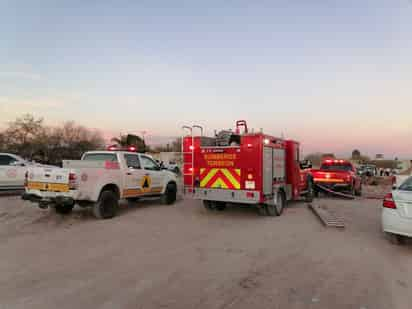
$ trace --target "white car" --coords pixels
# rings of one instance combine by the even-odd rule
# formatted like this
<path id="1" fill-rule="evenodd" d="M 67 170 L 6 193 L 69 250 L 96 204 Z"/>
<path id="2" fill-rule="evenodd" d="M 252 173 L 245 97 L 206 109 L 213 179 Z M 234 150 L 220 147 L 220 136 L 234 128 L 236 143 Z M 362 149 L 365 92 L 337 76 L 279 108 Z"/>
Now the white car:
<path id="1" fill-rule="evenodd" d="M 382 219 L 382 224 L 384 232 L 390 236 L 391 240 L 397 243 L 403 243 L 407 237 L 412 237 L 412 177 L 409 177 L 398 186 L 393 188 L 392 192 L 386 195 L 383 202 Z"/>
<path id="2" fill-rule="evenodd" d="M 160 167 L 150 156 L 127 151 L 92 151 L 84 154 L 81 160 L 69 160 L 63 161 L 63 168 L 29 168 L 26 190 L 23 199 L 35 203 L 41 208 L 53 207 L 58 213 L 66 214 L 71 212 L 75 204 L 84 207 L 92 207 L 96 218 L 105 219 L 115 217 L 120 199 L 126 199 L 133 202 L 141 197 L 152 196 L 160 197 L 163 204 L 172 204 L 176 201 L 177 187 L 177 180 L 175 174 Z"/>
<path id="3" fill-rule="evenodd" d="M 8 153 L 0 153 L 0 189 L 6 190 L 9 189 L 22 189 L 24 186 L 25 176 L 28 166 L 34 165 L 33 163 L 25 160 L 22 158 L 16 155 Z"/>

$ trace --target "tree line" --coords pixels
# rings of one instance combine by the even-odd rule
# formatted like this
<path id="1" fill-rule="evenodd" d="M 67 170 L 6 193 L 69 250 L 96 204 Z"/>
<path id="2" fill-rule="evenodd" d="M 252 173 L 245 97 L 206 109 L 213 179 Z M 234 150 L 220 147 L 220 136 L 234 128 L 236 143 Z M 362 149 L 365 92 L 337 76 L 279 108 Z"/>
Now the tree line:
<path id="1" fill-rule="evenodd" d="M 5 129 L 0 131 L 0 152 L 5 152 L 17 154 L 28 160 L 33 160 L 40 163 L 55 165 L 60 165 L 63 159 L 74 160 L 79 159 L 84 152 L 92 150 L 104 149 L 107 145 L 101 132 L 89 129 L 72 121 L 64 122 L 61 126 L 52 127 L 46 125 L 43 118 L 36 118 L 32 115 L 26 114 L 9 123 Z M 136 135 L 129 134 L 111 138 L 111 144 L 121 147 L 135 146 L 138 152 L 152 152 L 173 151 L 180 152 L 181 148 L 181 140 L 177 139 L 169 144 L 152 148 L 146 144 L 144 139 Z"/>
<path id="2" fill-rule="evenodd" d="M 43 118 L 36 118 L 30 114 L 26 114 L 9 123 L 7 127 L 0 133 L 0 152 L 8 152 L 17 154 L 29 160 L 47 164 L 60 165 L 63 159 L 79 159 L 84 152 L 90 150 L 99 149 L 105 146 L 104 139 L 101 133 L 95 130 L 91 130 L 72 121 L 65 122 L 60 126 L 54 127 L 46 126 Z"/>

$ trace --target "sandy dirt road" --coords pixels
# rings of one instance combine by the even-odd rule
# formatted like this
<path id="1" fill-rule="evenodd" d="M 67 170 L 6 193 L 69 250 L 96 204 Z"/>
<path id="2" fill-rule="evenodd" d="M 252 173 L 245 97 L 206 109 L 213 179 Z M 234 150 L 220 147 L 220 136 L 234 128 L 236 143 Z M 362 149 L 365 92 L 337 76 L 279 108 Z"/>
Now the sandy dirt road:
<path id="1" fill-rule="evenodd" d="M 76 209 L 71 215 L 63 217 L 46 210 L 41 210 L 21 201 L 16 197 L 2 197 L 0 201 L 0 308 L 180 308 L 311 308 L 404 309 L 411 308 L 412 274 L 412 244 L 401 247 L 390 244 L 380 232 L 380 200 L 363 200 L 347 201 L 322 199 L 320 203 L 327 204 L 345 217 L 347 226 L 345 230 L 325 229 L 303 203 L 297 203 L 288 208 L 282 217 L 274 218 L 259 217 L 254 210 L 235 208 L 222 212 L 208 212 L 196 201 L 180 201 L 173 206 L 160 206 L 157 201 L 143 201 L 132 207 L 123 207 L 118 218 L 106 221 L 97 221 L 88 210 Z"/>

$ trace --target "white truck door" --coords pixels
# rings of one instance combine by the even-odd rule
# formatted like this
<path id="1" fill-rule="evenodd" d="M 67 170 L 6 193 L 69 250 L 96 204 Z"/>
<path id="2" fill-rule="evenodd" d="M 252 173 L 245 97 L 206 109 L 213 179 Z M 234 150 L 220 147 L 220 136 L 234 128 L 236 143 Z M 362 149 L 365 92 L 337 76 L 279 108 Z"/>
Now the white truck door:
<path id="1" fill-rule="evenodd" d="M 11 187 L 24 187 L 24 179 L 27 168 L 21 164 L 13 157 L 8 155 L 0 155 L 0 186 Z"/>
<path id="2" fill-rule="evenodd" d="M 142 186 L 143 191 L 149 193 L 154 194 L 163 192 L 163 174 L 161 169 L 155 161 L 149 157 L 144 155 L 140 155 L 141 163 L 144 170 L 144 178 Z"/>
<path id="3" fill-rule="evenodd" d="M 0 155 L 0 187 L 10 186 L 9 185 L 9 180 L 7 176 L 7 171 L 9 167 L 9 163 L 8 156 L 2 155 Z"/>
<path id="4" fill-rule="evenodd" d="M 123 194 L 123 197 L 127 198 L 128 197 L 136 197 L 144 194 L 142 186 L 143 186 L 145 172 L 142 168 L 139 158 L 138 154 L 124 154 L 124 158 L 125 162 L 127 168 L 125 178 L 125 186 Z"/>

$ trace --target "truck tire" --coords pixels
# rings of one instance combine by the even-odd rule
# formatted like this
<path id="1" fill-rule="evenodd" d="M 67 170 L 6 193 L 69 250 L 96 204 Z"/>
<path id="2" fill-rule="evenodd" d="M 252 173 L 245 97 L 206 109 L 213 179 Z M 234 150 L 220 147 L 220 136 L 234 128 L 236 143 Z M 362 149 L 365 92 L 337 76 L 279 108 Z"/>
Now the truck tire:
<path id="1" fill-rule="evenodd" d="M 70 214 L 72 211 L 74 207 L 74 204 L 70 205 L 55 205 L 55 209 L 56 213 L 64 215 Z"/>
<path id="2" fill-rule="evenodd" d="M 211 211 L 209 210 L 213 210 L 213 205 L 211 201 L 207 200 L 203 200 L 203 206 L 206 208 L 204 209 Z"/>
<path id="3" fill-rule="evenodd" d="M 284 196 L 282 192 L 278 192 L 278 193 L 276 196 L 276 205 L 270 204 L 266 205 L 266 209 L 268 217 L 269 216 L 280 216 L 283 212 L 283 211 L 285 204 L 285 200 Z"/>
<path id="4" fill-rule="evenodd" d="M 116 214 L 118 210 L 119 202 L 118 196 L 113 192 L 111 191 L 105 191 L 101 193 L 98 203 L 97 201 L 93 206 L 93 213 L 96 218 L 101 219 L 108 219 L 113 218 Z"/>
<path id="5" fill-rule="evenodd" d="M 214 208 L 219 211 L 224 211 L 226 208 L 226 203 L 224 202 L 214 202 Z"/>
<path id="6" fill-rule="evenodd" d="M 177 197 L 177 188 L 175 184 L 173 183 L 169 183 L 166 188 L 165 193 L 162 195 L 161 199 L 161 203 L 166 205 L 170 205 L 174 203 L 176 201 Z"/>
<path id="7" fill-rule="evenodd" d="M 314 185 L 312 181 L 313 180 L 308 180 L 308 191 L 305 196 L 305 202 L 308 203 L 312 203 L 314 198 L 315 193 L 314 190 Z"/>

